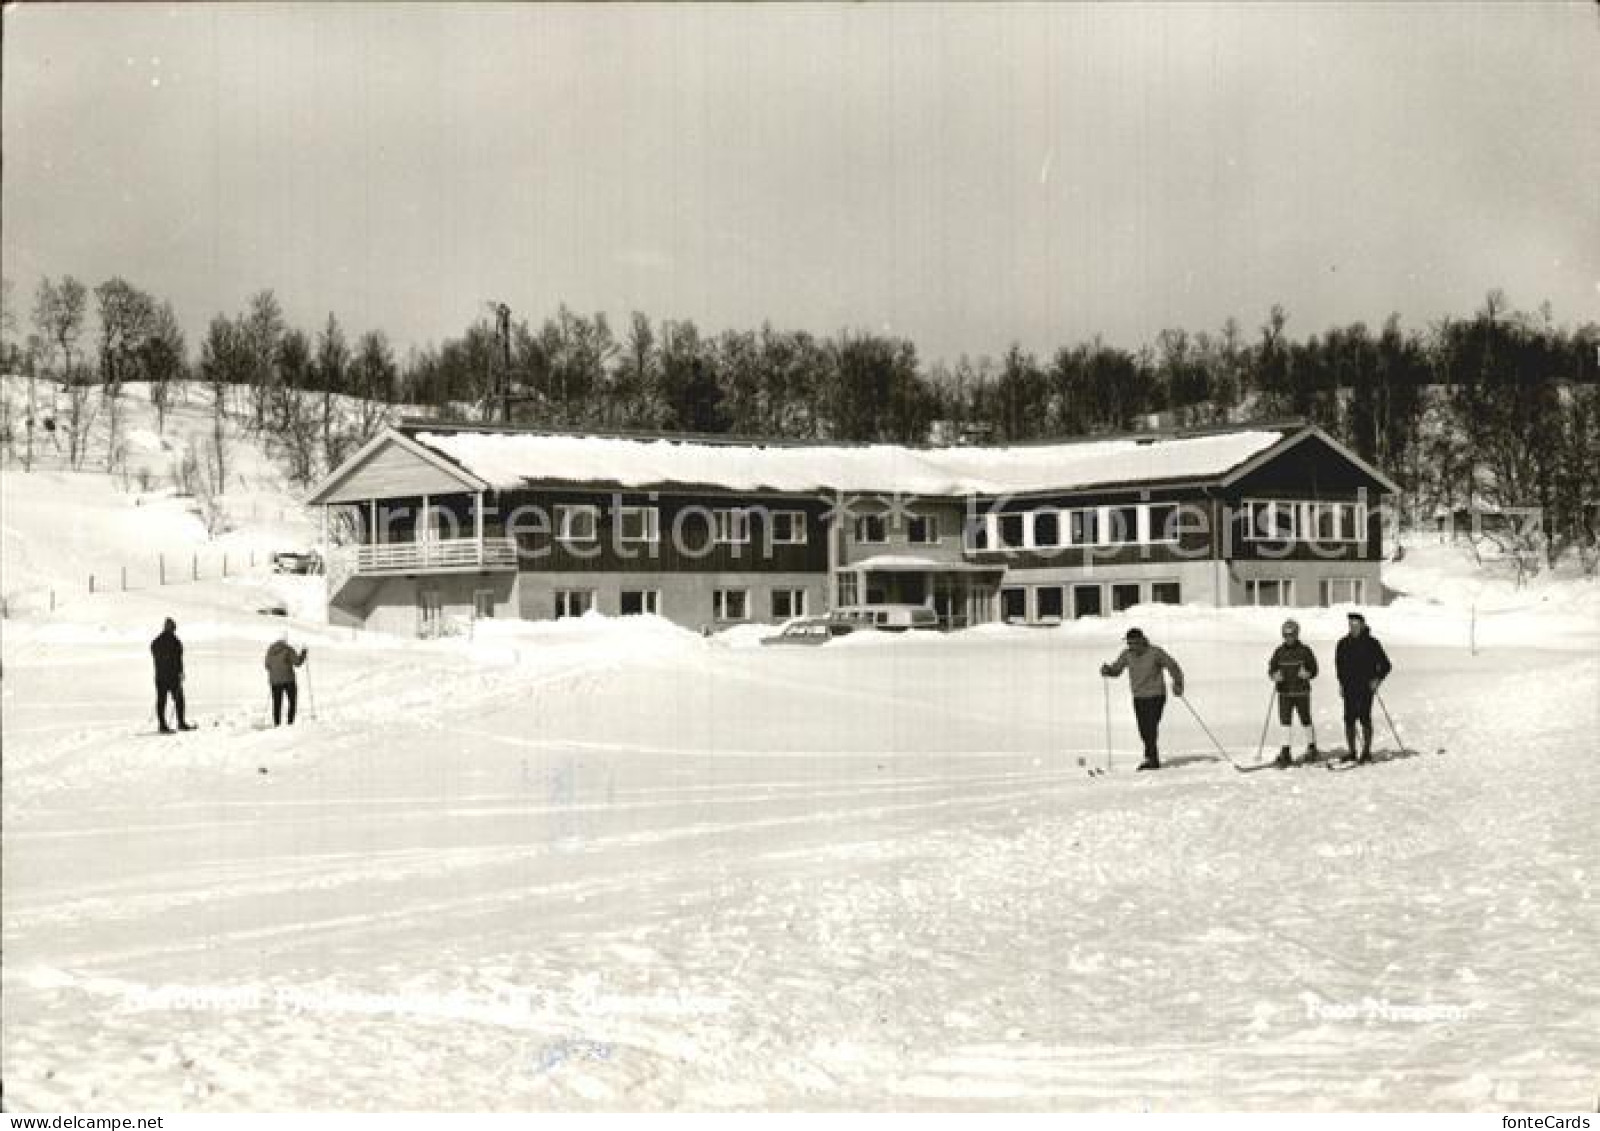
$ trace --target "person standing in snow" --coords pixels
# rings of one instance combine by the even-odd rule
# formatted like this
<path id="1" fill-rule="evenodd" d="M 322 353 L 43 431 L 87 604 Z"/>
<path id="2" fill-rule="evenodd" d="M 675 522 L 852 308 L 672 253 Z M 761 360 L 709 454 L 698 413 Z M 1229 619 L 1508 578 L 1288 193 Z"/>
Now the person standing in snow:
<path id="1" fill-rule="evenodd" d="M 182 644 L 176 633 L 176 625 L 174 619 L 166 618 L 162 632 L 149 644 L 153 659 L 156 691 L 156 712 L 159 734 L 176 733 L 166 722 L 166 706 L 169 695 L 173 702 L 178 732 L 197 729 L 186 721 L 186 707 L 183 689 L 184 672 Z"/>
<path id="2" fill-rule="evenodd" d="M 296 716 L 298 691 L 295 669 L 305 663 L 309 649 L 303 648 L 297 653 L 284 637 L 274 642 L 266 652 L 265 665 L 269 678 L 274 726 L 282 725 L 283 705 L 287 702 L 287 724 L 293 726 Z"/>
<path id="3" fill-rule="evenodd" d="M 1294 734 L 1294 719 L 1296 714 L 1309 735 L 1304 761 L 1308 763 L 1315 762 L 1319 757 L 1311 715 L 1311 682 L 1319 673 L 1318 663 L 1312 650 L 1300 640 L 1298 623 L 1291 618 L 1282 625 L 1283 643 L 1276 648 L 1270 657 L 1267 670 L 1275 685 L 1283 742 L 1275 764 L 1282 769 L 1292 765 L 1291 747 Z"/>
<path id="4" fill-rule="evenodd" d="M 1133 706 L 1144 751 L 1144 761 L 1136 768 L 1140 771 L 1160 769 L 1158 743 L 1159 724 L 1166 704 L 1166 682 L 1163 671 L 1171 674 L 1173 694 L 1181 698 L 1184 693 L 1184 675 L 1179 665 L 1161 648 L 1151 644 L 1139 628 L 1130 628 L 1125 636 L 1125 649 L 1114 662 L 1100 666 L 1102 677 L 1113 678 L 1128 670 Z"/>
<path id="5" fill-rule="evenodd" d="M 1362 732 L 1362 744 L 1358 762 L 1372 762 L 1371 747 L 1373 725 L 1371 714 L 1373 700 L 1381 683 L 1393 669 L 1381 643 L 1369 633 L 1363 614 L 1352 612 L 1348 614 L 1349 633 L 1337 643 L 1335 657 L 1336 673 L 1344 703 L 1344 722 L 1348 748 L 1352 754 L 1356 754 L 1356 730 L 1358 723 Z"/>

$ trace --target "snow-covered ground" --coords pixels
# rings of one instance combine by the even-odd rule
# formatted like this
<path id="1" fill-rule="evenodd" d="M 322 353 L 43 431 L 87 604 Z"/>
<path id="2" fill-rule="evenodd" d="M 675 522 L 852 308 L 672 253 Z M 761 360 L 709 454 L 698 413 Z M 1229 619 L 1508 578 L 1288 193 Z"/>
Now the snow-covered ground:
<path id="1" fill-rule="evenodd" d="M 1180 703 L 1168 704 L 1165 771 L 1140 775 L 1125 682 L 1111 685 L 1108 775 L 1105 686 L 1095 670 L 1136 622 L 1189 669 L 1191 702 L 1234 756 L 1254 759 L 1269 691 L 1263 670 L 1281 617 L 1272 610 L 1151 609 L 1052 629 L 988 628 L 951 636 L 852 638 L 820 649 L 759 647 L 748 632 L 706 640 L 649 618 L 480 627 L 473 637 L 422 643 L 330 629 L 315 616 L 315 579 L 248 576 L 89 596 L 3 624 L 3 1076 L 11 1109 L 552 1108 L 1342 1108 L 1551 1109 L 1594 1105 L 1600 1057 L 1600 839 L 1594 758 L 1600 726 L 1600 613 L 1593 582 L 1564 578 L 1519 591 L 1483 583 L 1474 656 L 1458 585 L 1471 568 L 1454 549 L 1415 549 L 1392 579 L 1412 596 L 1370 615 L 1398 667 L 1384 694 L 1411 755 L 1359 770 L 1234 773 Z M 186 641 L 193 734 L 153 736 L 147 641 L 170 614 Z M 310 648 L 298 727 L 257 730 L 266 706 L 262 651 L 283 630 Z M 41 480 L 5 470 L 7 559 L 54 536 L 11 502 Z M 1302 613 L 1305 637 L 1329 666 L 1341 611 Z M 118 524 L 88 508 L 56 520 L 102 532 L 86 552 L 115 554 Z M 1323 677 L 1315 716 L 1326 746 L 1338 738 L 1337 700 Z M 254 611 L 277 602 L 307 615 L 286 620 Z M 1397 749 L 1380 716 L 1379 749 Z"/>

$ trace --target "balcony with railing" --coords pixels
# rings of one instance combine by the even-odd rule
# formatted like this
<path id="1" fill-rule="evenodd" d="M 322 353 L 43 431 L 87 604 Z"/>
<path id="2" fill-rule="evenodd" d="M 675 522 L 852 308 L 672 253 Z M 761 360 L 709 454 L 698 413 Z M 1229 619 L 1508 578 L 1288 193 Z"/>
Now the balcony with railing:
<path id="1" fill-rule="evenodd" d="M 517 543 L 512 537 L 441 538 L 348 545 L 334 549 L 327 560 L 331 591 L 350 578 L 517 570 L 518 564 Z"/>

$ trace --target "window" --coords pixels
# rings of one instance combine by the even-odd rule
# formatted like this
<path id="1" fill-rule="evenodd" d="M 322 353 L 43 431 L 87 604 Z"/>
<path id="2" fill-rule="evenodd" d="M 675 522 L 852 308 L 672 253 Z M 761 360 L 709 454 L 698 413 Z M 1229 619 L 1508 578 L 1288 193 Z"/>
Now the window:
<path id="1" fill-rule="evenodd" d="M 968 515 L 964 530 L 964 535 L 967 549 L 971 551 L 978 551 L 990 549 L 989 522 L 989 516 L 975 512 Z"/>
<path id="2" fill-rule="evenodd" d="M 1000 590 L 1002 620 L 1007 623 L 1024 623 L 1027 618 L 1027 590 L 1021 587 L 1007 587 Z"/>
<path id="3" fill-rule="evenodd" d="M 749 540 L 749 514 L 746 510 L 720 509 L 713 511 L 714 542 L 726 544 L 747 544 Z"/>
<path id="4" fill-rule="evenodd" d="M 1268 579 L 1264 580 L 1248 579 L 1246 585 L 1247 603 L 1258 606 L 1271 607 L 1292 605 L 1294 601 L 1293 581 L 1288 579 Z"/>
<path id="5" fill-rule="evenodd" d="M 1036 614 L 1038 621 L 1059 621 L 1063 618 L 1064 606 L 1064 590 L 1059 586 L 1048 586 L 1035 589 Z"/>
<path id="6" fill-rule="evenodd" d="M 620 597 L 620 615 L 660 615 L 660 590 L 622 590 Z"/>
<path id="7" fill-rule="evenodd" d="M 1151 587 L 1151 595 L 1150 600 L 1152 604 L 1181 605 L 1181 590 L 1180 583 L 1172 581 L 1170 582 L 1152 582 Z"/>
<path id="8" fill-rule="evenodd" d="M 1321 581 L 1321 605 L 1325 607 L 1347 604 L 1365 604 L 1365 580 L 1360 578 L 1331 578 Z"/>
<path id="9" fill-rule="evenodd" d="M 1101 586 L 1094 584 L 1079 584 L 1072 587 L 1074 619 L 1089 616 L 1099 616 L 1102 612 L 1102 593 Z"/>
<path id="10" fill-rule="evenodd" d="M 1140 584 L 1136 583 L 1116 583 L 1111 585 L 1111 604 L 1113 612 L 1120 612 L 1138 604 L 1140 600 Z"/>
<path id="11" fill-rule="evenodd" d="M 749 615 L 748 591 L 743 589 L 719 589 L 714 592 L 714 618 L 720 621 L 743 621 L 748 619 Z"/>
<path id="12" fill-rule="evenodd" d="M 1346 542 L 1357 540 L 1356 506 L 1352 503 L 1306 503 L 1310 516 L 1306 524 L 1317 542 Z"/>
<path id="13" fill-rule="evenodd" d="M 495 614 L 495 595 L 493 589 L 479 589 L 474 591 L 473 601 L 474 605 L 474 617 L 480 619 L 493 618 Z"/>
<path id="14" fill-rule="evenodd" d="M 770 516 L 771 528 L 771 542 L 776 545 L 802 545 L 807 543 L 807 530 L 804 511 L 773 511 Z"/>
<path id="15" fill-rule="evenodd" d="M 623 543 L 653 543 L 659 541 L 659 511 L 657 507 L 625 506 L 618 509 L 618 524 L 619 540 Z"/>
<path id="16" fill-rule="evenodd" d="M 591 505 L 559 505 L 555 507 L 556 533 L 558 539 L 565 542 L 593 542 L 598 540 L 598 525 L 599 507 Z"/>
<path id="17" fill-rule="evenodd" d="M 858 578 L 856 574 L 851 572 L 839 572 L 838 577 L 838 603 L 842 606 L 852 606 L 859 603 L 859 595 Z"/>
<path id="18" fill-rule="evenodd" d="M 1055 547 L 1060 545 L 1060 512 L 1053 510 L 1042 510 L 1034 513 L 1035 533 L 1035 545 L 1041 547 Z"/>
<path id="19" fill-rule="evenodd" d="M 887 541 L 887 525 L 885 517 L 881 514 L 858 516 L 855 521 L 855 538 L 858 543 L 883 543 Z"/>
<path id="20" fill-rule="evenodd" d="M 1000 548 L 1007 549 L 1021 548 L 1024 544 L 1024 516 L 1019 513 L 998 515 L 998 543 Z"/>
<path id="21" fill-rule="evenodd" d="M 772 618 L 779 621 L 805 616 L 807 611 L 806 591 L 802 589 L 774 589 L 771 594 Z"/>
<path id="22" fill-rule="evenodd" d="M 939 539 L 937 518 L 933 516 L 913 516 L 909 519 L 907 529 L 909 542 L 915 544 L 929 544 L 936 543 Z"/>
<path id="23" fill-rule="evenodd" d="M 1084 546 L 1099 543 L 1099 517 L 1097 509 L 1089 508 L 1070 511 L 1071 544 L 1075 546 Z"/>
<path id="24" fill-rule="evenodd" d="M 1276 541 L 1294 540 L 1297 536 L 1299 507 L 1295 503 L 1272 501 L 1252 501 L 1247 504 L 1249 518 L 1245 540 Z"/>
<path id="25" fill-rule="evenodd" d="M 1161 542 L 1177 542 L 1179 533 L 1179 512 L 1176 504 L 1155 504 L 1148 507 L 1148 530 L 1147 541 L 1154 543 Z"/>
<path id="26" fill-rule="evenodd" d="M 1139 507 L 1106 507 L 1106 521 L 1105 540 L 1113 544 L 1133 543 L 1139 541 L 1138 517 Z"/>
<path id="27" fill-rule="evenodd" d="M 555 595 L 555 615 L 557 619 L 572 617 L 581 617 L 594 608 L 594 590 L 556 590 Z"/>

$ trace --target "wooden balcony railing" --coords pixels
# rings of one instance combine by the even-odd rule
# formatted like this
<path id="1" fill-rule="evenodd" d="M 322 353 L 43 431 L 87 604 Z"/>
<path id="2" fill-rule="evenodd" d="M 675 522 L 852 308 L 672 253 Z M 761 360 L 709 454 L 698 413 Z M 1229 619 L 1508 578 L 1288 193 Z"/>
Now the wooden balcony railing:
<path id="1" fill-rule="evenodd" d="M 334 561 L 330 562 L 330 575 L 359 576 L 382 576 L 399 574 L 465 572 L 480 570 L 516 570 L 518 562 L 516 541 L 509 537 L 487 537 L 482 539 L 472 538 L 439 539 L 346 546 L 335 552 Z"/>

